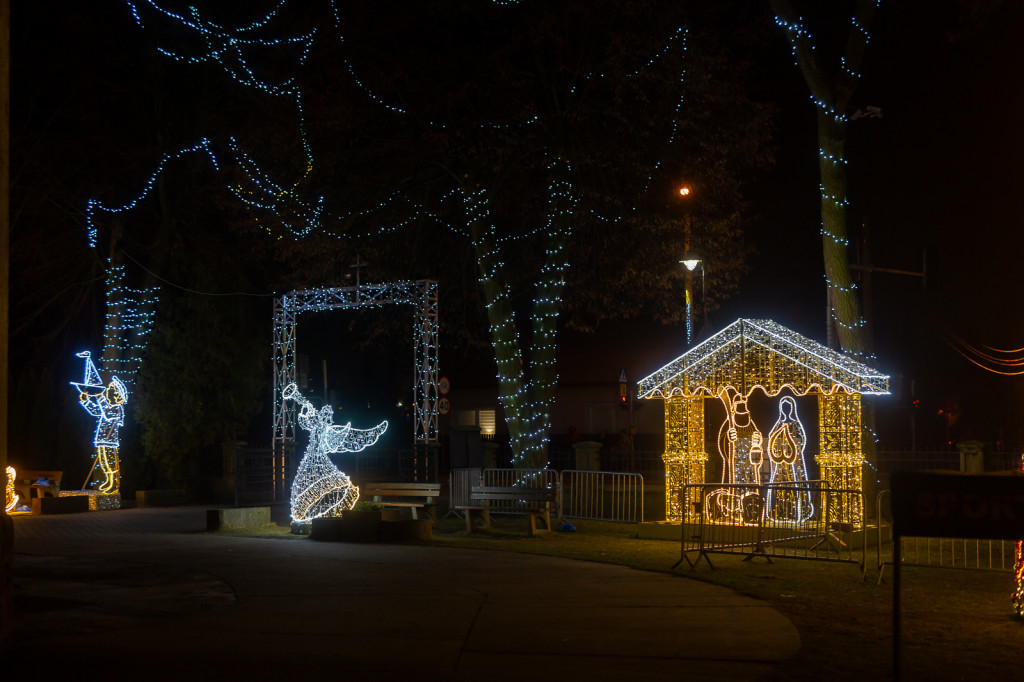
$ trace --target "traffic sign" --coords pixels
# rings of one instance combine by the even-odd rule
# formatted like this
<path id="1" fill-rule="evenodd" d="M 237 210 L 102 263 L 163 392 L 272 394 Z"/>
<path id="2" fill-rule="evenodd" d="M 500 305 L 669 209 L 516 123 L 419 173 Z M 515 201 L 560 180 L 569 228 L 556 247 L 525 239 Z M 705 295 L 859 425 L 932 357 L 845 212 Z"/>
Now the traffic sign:
<path id="1" fill-rule="evenodd" d="M 446 415 L 450 412 L 451 406 L 449 399 L 445 397 L 441 397 L 437 402 L 437 407 L 439 415 Z"/>
<path id="2" fill-rule="evenodd" d="M 448 394 L 450 390 L 450 383 L 449 379 L 445 376 L 441 376 L 438 380 L 437 384 L 440 395 L 444 396 Z"/>

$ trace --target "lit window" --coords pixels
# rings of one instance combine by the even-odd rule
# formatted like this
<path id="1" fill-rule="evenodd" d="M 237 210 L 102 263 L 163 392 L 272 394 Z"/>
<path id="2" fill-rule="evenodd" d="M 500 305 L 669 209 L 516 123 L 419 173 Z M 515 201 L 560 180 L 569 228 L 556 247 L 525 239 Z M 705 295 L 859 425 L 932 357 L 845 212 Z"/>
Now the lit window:
<path id="1" fill-rule="evenodd" d="M 481 434 L 493 436 L 496 432 L 495 409 L 490 409 L 488 410 L 480 410 L 478 413 L 478 421 L 481 433 Z"/>

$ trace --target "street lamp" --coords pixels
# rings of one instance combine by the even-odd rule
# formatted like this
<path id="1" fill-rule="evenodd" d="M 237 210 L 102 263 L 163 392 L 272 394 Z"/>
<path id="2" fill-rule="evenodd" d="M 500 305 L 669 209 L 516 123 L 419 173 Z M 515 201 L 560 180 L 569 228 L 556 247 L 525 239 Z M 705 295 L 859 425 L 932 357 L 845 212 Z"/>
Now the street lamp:
<path id="1" fill-rule="evenodd" d="M 703 322 L 705 329 L 707 324 L 706 283 L 706 265 L 704 260 L 698 255 L 692 252 L 687 252 L 683 259 L 678 261 L 686 267 L 686 304 L 687 344 L 692 343 L 693 336 L 692 293 L 692 274 L 699 266 L 701 270 Z"/>
<path id="2" fill-rule="evenodd" d="M 683 216 L 684 248 L 687 255 L 679 262 L 686 266 L 685 281 L 686 326 L 687 334 L 687 345 L 691 344 L 693 340 L 692 299 L 692 278 L 694 270 L 701 264 L 701 258 L 690 251 L 691 219 L 689 205 L 692 198 L 692 188 L 687 185 L 681 185 L 678 189 L 679 196 L 683 201 L 684 214 Z M 702 289 L 703 285 L 703 267 L 702 269 Z"/>

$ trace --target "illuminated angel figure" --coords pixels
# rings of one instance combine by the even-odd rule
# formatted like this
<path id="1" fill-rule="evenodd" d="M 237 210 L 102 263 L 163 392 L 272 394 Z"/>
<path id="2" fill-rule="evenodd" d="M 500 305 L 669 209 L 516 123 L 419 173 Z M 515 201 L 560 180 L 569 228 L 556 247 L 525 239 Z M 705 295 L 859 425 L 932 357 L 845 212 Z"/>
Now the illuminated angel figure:
<path id="1" fill-rule="evenodd" d="M 299 426 L 310 433 L 308 446 L 299 465 L 292 487 L 291 502 L 291 512 L 293 523 L 306 524 L 319 517 L 339 516 L 343 510 L 352 508 L 358 500 L 359 490 L 344 473 L 338 470 L 326 453 L 358 452 L 374 444 L 387 429 L 388 423 L 384 421 L 369 430 L 353 429 L 350 422 L 344 425 L 333 425 L 332 406 L 324 406 L 319 411 L 299 393 L 295 383 L 287 385 L 282 394 L 283 398 L 295 400 L 301 407 L 298 417 Z"/>
<path id="2" fill-rule="evenodd" d="M 707 500 L 714 515 L 723 520 L 734 523 L 757 523 L 761 513 L 760 496 L 755 487 L 761 484 L 760 470 L 763 457 L 763 437 L 748 411 L 746 398 L 738 393 L 731 394 L 724 391 L 719 396 L 726 407 L 727 416 L 719 430 L 719 450 L 723 461 L 722 484 L 749 484 L 750 488 L 724 488 L 709 493 Z"/>
<path id="3" fill-rule="evenodd" d="M 802 522 L 809 519 L 814 511 L 809 489 L 803 485 L 789 486 L 785 484 L 799 484 L 807 481 L 807 471 L 804 453 L 807 438 L 804 428 L 797 415 L 796 401 L 787 395 L 779 401 L 779 417 L 769 434 L 767 449 L 771 465 L 770 484 L 784 484 L 778 487 L 769 487 L 766 498 L 766 506 L 768 517 L 778 521 Z"/>
<path id="4" fill-rule="evenodd" d="M 124 421 L 124 409 L 128 396 L 128 391 L 123 382 L 116 377 L 112 377 L 108 386 L 104 387 L 93 363 L 89 351 L 76 354 L 85 359 L 85 377 L 82 383 L 70 382 L 79 389 L 79 403 L 89 414 L 97 418 L 97 427 L 94 438 L 96 452 L 93 470 L 98 466 L 104 477 L 98 488 L 101 493 L 115 494 L 119 492 L 119 481 L 120 477 L 118 456 L 119 438 L 119 430 Z"/>

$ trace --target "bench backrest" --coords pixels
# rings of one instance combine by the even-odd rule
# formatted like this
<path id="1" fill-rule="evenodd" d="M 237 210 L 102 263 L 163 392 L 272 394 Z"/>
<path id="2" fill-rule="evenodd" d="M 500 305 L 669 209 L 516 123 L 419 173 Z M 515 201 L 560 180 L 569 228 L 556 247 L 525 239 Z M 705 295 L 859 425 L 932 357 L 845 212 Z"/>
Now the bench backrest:
<path id="1" fill-rule="evenodd" d="M 61 480 L 63 472 L 59 470 L 55 471 L 49 470 L 21 470 L 16 468 L 16 480 L 22 483 L 31 484 L 42 478 L 52 480 L 55 484 L 59 484 Z"/>
<path id="2" fill-rule="evenodd" d="M 387 496 L 402 497 L 422 497 L 435 498 L 440 495 L 440 484 L 418 483 L 372 483 L 361 486 L 361 494 L 365 497 L 383 497 Z"/>
<path id="3" fill-rule="evenodd" d="M 552 488 L 505 487 L 495 486 L 472 486 L 470 492 L 470 501 L 479 502 L 491 500 L 535 502 L 557 503 L 557 490 Z"/>

